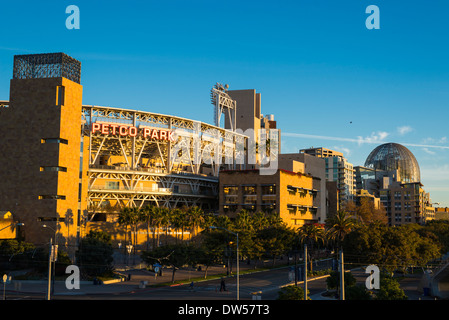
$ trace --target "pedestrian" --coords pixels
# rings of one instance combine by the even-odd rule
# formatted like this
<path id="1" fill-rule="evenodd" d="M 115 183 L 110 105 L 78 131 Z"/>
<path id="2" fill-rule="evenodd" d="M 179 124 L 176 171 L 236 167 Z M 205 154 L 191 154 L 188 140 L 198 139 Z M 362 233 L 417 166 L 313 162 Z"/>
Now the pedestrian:
<path id="1" fill-rule="evenodd" d="M 226 287 L 225 282 L 223 278 L 221 278 L 220 291 L 221 292 L 226 291 Z"/>

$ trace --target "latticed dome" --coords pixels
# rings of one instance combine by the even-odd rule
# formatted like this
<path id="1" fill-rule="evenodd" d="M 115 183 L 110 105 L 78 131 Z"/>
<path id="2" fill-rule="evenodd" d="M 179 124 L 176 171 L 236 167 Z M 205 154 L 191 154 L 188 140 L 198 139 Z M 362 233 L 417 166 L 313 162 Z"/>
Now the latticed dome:
<path id="1" fill-rule="evenodd" d="M 405 147 L 399 144 L 393 143 L 387 143 L 379 146 L 374 149 L 367 158 L 365 162 L 365 167 L 381 170 L 389 171 L 394 170 L 399 170 L 399 177 L 402 182 L 420 182 L 420 169 L 417 161 L 413 154 Z"/>

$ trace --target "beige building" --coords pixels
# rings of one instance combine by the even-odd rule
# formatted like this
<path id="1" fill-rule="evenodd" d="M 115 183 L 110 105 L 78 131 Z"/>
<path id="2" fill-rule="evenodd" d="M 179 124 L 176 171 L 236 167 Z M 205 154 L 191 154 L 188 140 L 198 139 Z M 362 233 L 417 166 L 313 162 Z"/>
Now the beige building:
<path id="1" fill-rule="evenodd" d="M 0 166 L 1 170 L 0 191 L 0 210 L 7 210 L 11 212 L 14 220 L 24 224 L 25 240 L 40 244 L 49 242 L 57 230 L 61 241 L 69 245 L 75 244 L 80 211 L 85 205 L 86 184 L 82 186 L 84 170 L 80 159 L 81 146 L 80 139 L 82 96 L 82 87 L 79 82 L 80 63 L 62 53 L 51 54 L 15 56 L 13 78 L 10 83 L 10 99 L 8 105 L 0 107 L 0 131 L 2 138 L 0 145 Z M 44 230 L 43 223 L 49 226 Z"/>
<path id="2" fill-rule="evenodd" d="M 313 204 L 317 209 L 317 218 L 319 223 L 324 223 L 329 214 L 329 205 L 331 200 L 329 197 L 328 189 L 326 185 L 325 170 L 325 163 L 324 159 L 303 153 L 288 153 L 288 154 L 279 154 L 279 168 L 295 171 L 290 168 L 291 164 L 295 162 L 301 163 L 303 167 L 302 171 L 298 172 L 303 172 L 314 177 L 313 182 L 313 188 L 319 191 L 314 198 Z"/>
<path id="3" fill-rule="evenodd" d="M 341 207 L 346 202 L 354 200 L 356 190 L 355 185 L 355 171 L 353 165 L 344 157 L 343 153 L 330 149 L 319 147 L 321 148 L 312 148 L 300 150 L 300 153 L 304 153 L 315 156 L 315 157 L 324 158 L 325 162 L 325 179 L 328 181 L 334 181 L 337 183 L 338 197 L 339 202 L 337 206 Z"/>
<path id="4" fill-rule="evenodd" d="M 391 225 L 400 225 L 408 223 L 425 223 L 426 221 L 433 220 L 435 215 L 434 210 L 431 206 L 429 194 L 424 191 L 422 184 L 418 182 L 414 183 L 407 183 L 393 182 L 386 188 L 380 190 L 380 201 L 386 209 L 389 223 Z"/>
<path id="5" fill-rule="evenodd" d="M 295 161 L 291 163 L 291 167 L 294 171 L 280 169 L 273 175 L 260 175 L 259 170 L 239 170 L 223 171 L 220 173 L 219 194 L 219 213 L 234 216 L 241 210 L 246 210 L 250 212 L 275 212 L 288 226 L 296 228 L 306 224 L 319 222 L 317 214 L 318 209 L 314 204 L 314 200 L 319 192 L 313 187 L 314 183 L 314 177 L 303 172 L 303 164 Z"/>
<path id="6" fill-rule="evenodd" d="M 444 208 L 440 207 L 436 207 L 435 210 L 435 219 L 438 220 L 449 220 L 449 208 L 447 207 Z"/>
<path id="7" fill-rule="evenodd" d="M 248 145 L 249 155 L 247 169 L 256 168 L 267 165 L 267 163 L 264 164 L 261 158 L 262 151 L 260 146 L 262 146 L 261 139 L 264 139 L 266 148 L 272 150 L 276 150 L 276 154 L 270 155 L 265 152 L 263 154 L 275 160 L 277 156 L 281 151 L 281 133 L 279 129 L 277 129 L 277 124 L 274 119 L 274 115 L 270 114 L 265 116 L 261 113 L 261 94 L 257 93 L 255 89 L 247 89 L 243 90 L 231 90 L 227 91 L 230 97 L 236 101 L 236 128 L 249 137 L 249 141 L 254 141 L 255 161 L 251 161 L 250 147 Z M 226 129 L 230 129 L 228 117 L 226 114 L 225 127 Z M 273 136 L 276 140 L 276 142 L 270 141 Z"/>

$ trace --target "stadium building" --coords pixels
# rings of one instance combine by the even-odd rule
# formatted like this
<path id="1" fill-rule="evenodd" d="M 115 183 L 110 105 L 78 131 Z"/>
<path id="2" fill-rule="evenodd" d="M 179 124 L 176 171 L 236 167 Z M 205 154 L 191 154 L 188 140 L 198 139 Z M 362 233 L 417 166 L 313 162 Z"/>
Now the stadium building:
<path id="1" fill-rule="evenodd" d="M 235 102 L 227 93 L 227 88 L 217 85 L 211 90 L 213 102 L 216 108 L 216 118 L 223 113 L 227 114 L 232 127 L 228 129 L 219 126 L 219 122 L 213 125 L 181 117 L 127 109 L 82 104 L 81 63 L 63 53 L 46 54 L 18 55 L 14 57 L 13 77 L 10 82 L 10 96 L 8 101 L 0 101 L 1 158 L 0 201 L 0 211 L 10 213 L 11 227 L 27 241 L 39 244 L 47 243 L 49 238 L 57 233 L 60 242 L 64 240 L 66 245 L 76 245 L 86 221 L 110 224 L 110 228 L 116 228 L 116 213 L 125 207 L 140 208 L 149 204 L 171 208 L 186 206 L 199 206 L 206 212 L 216 210 L 218 206 L 218 174 L 220 170 L 244 169 L 247 161 L 247 136 L 235 130 Z"/>

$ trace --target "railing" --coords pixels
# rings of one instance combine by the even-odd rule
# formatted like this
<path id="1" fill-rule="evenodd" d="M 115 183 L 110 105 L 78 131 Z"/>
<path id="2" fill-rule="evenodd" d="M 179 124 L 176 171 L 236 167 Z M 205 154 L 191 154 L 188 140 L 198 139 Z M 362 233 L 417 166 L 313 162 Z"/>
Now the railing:
<path id="1" fill-rule="evenodd" d="M 103 185 L 97 186 L 94 185 L 89 188 L 89 191 L 97 191 L 120 192 L 143 193 L 155 193 L 171 195 L 174 194 L 192 195 L 209 196 L 216 196 L 212 190 L 193 191 L 180 189 L 175 191 L 173 188 L 161 188 L 145 187 L 141 187 L 137 186 L 133 188 L 124 186 L 116 187 L 111 187 Z"/>
<path id="2" fill-rule="evenodd" d="M 105 190 L 110 191 L 123 191 L 136 192 L 157 193 L 163 193 L 170 194 L 172 193 L 172 189 L 168 188 L 162 188 L 142 187 L 136 187 L 132 188 L 124 186 L 116 187 L 110 187 L 106 186 L 102 185 L 104 186 L 91 186 L 90 189 L 92 191 L 98 190 L 103 191 Z"/>
<path id="3" fill-rule="evenodd" d="M 143 172 L 166 174 L 166 169 L 162 167 L 137 167 L 133 168 L 127 165 L 126 166 L 112 165 L 114 166 L 106 165 L 90 165 L 89 168 L 92 169 L 110 170 L 119 171 L 134 171 Z M 203 174 L 196 174 L 180 170 L 171 170 L 170 174 L 175 174 L 179 175 L 197 177 L 199 176 L 211 179 L 217 180 L 218 178 L 211 175 Z"/>

